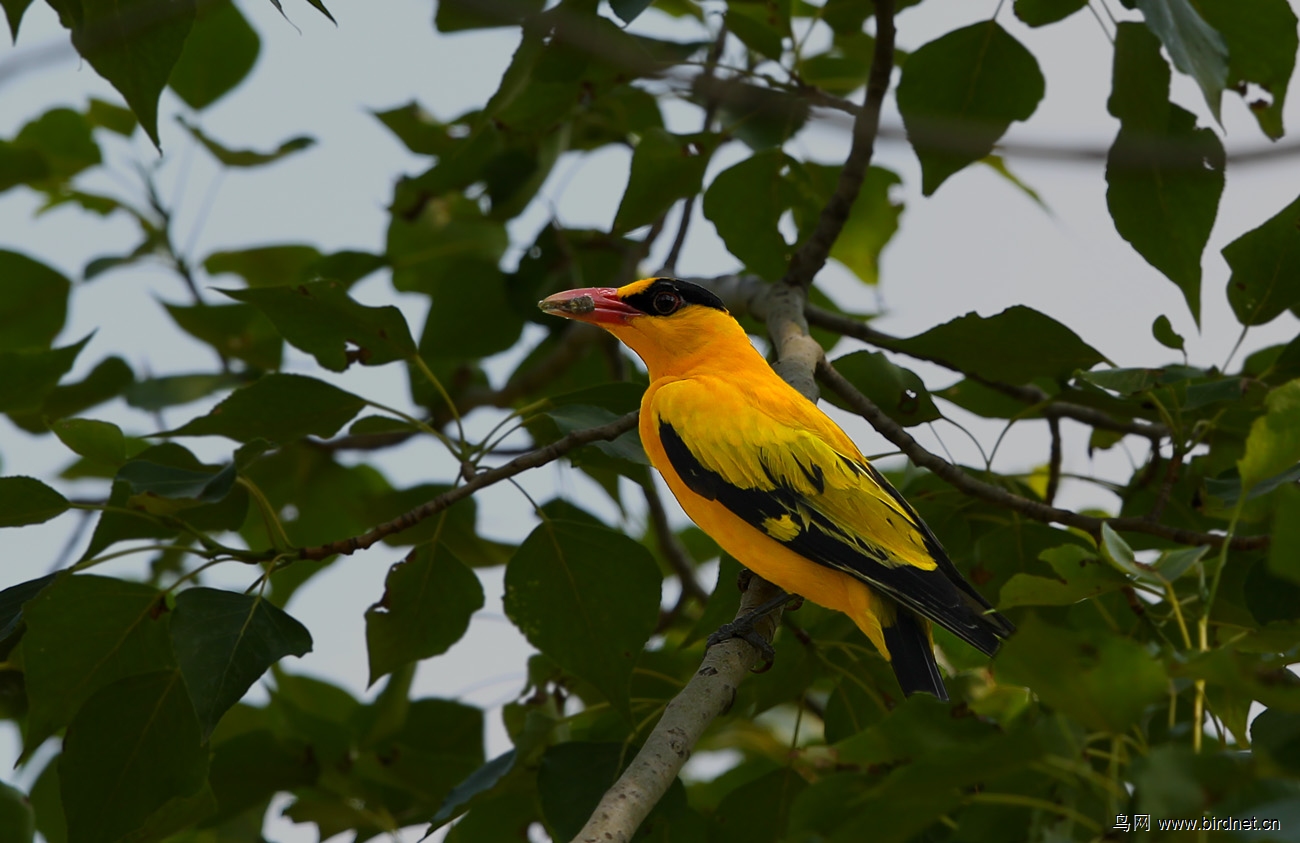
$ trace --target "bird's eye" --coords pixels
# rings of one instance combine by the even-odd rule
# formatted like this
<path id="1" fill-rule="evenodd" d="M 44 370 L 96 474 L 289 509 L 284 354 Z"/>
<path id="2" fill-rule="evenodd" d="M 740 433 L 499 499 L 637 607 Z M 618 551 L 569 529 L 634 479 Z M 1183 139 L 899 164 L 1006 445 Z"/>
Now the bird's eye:
<path id="1" fill-rule="evenodd" d="M 676 293 L 670 292 L 661 292 L 656 294 L 653 300 L 653 305 L 656 312 L 661 315 L 669 315 L 673 313 L 682 305 L 682 297 Z"/>

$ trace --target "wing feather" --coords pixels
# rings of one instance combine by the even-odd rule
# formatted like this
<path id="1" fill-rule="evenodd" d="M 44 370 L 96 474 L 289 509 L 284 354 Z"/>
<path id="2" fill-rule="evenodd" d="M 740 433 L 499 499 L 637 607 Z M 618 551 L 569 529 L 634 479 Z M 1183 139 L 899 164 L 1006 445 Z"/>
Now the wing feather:
<path id="1" fill-rule="evenodd" d="M 810 560 L 855 576 L 947 629 L 990 655 L 1012 628 L 957 571 L 930 530 L 896 490 L 864 458 L 835 424 L 809 404 L 818 417 L 815 427 L 797 419 L 779 419 L 756 408 L 756 397 L 725 388 L 707 389 L 680 382 L 660 389 L 654 398 L 655 425 L 664 451 L 676 472 L 693 492 L 721 504 L 735 515 Z"/>

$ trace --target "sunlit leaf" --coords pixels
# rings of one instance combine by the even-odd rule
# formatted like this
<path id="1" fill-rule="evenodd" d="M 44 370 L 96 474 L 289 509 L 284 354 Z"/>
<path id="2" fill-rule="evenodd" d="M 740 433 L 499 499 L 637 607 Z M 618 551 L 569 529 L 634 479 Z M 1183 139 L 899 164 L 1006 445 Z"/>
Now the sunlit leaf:
<path id="1" fill-rule="evenodd" d="M 1267 413 L 1253 422 L 1246 442 L 1245 454 L 1237 462 L 1242 488 L 1248 490 L 1262 480 L 1289 468 L 1300 461 L 1300 379 L 1289 382 L 1270 391 L 1266 397 Z"/>

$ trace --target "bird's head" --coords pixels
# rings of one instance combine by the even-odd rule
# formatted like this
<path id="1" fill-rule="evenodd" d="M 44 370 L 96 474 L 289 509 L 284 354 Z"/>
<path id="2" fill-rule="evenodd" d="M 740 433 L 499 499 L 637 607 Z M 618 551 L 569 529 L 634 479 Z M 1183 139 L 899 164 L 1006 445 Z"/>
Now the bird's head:
<path id="1" fill-rule="evenodd" d="M 705 288 L 687 281 L 659 277 L 640 280 L 620 288 L 582 288 L 557 293 L 538 303 L 544 312 L 596 325 L 612 333 L 641 357 L 653 378 L 682 371 L 692 365 L 707 346 L 712 353 L 722 352 L 729 343 L 741 340 L 746 350 L 750 347 L 744 331 L 729 313 L 720 298 Z"/>

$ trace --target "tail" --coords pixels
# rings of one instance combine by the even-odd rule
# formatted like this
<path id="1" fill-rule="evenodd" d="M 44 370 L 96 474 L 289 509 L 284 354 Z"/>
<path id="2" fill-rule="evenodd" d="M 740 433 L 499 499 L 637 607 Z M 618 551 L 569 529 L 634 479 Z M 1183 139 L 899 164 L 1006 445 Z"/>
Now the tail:
<path id="1" fill-rule="evenodd" d="M 889 652 L 891 666 L 905 695 L 909 696 L 919 691 L 929 692 L 941 701 L 948 701 L 948 696 L 934 656 L 931 639 L 924 620 L 908 609 L 898 607 L 893 624 L 882 628 L 883 637 Z"/>

